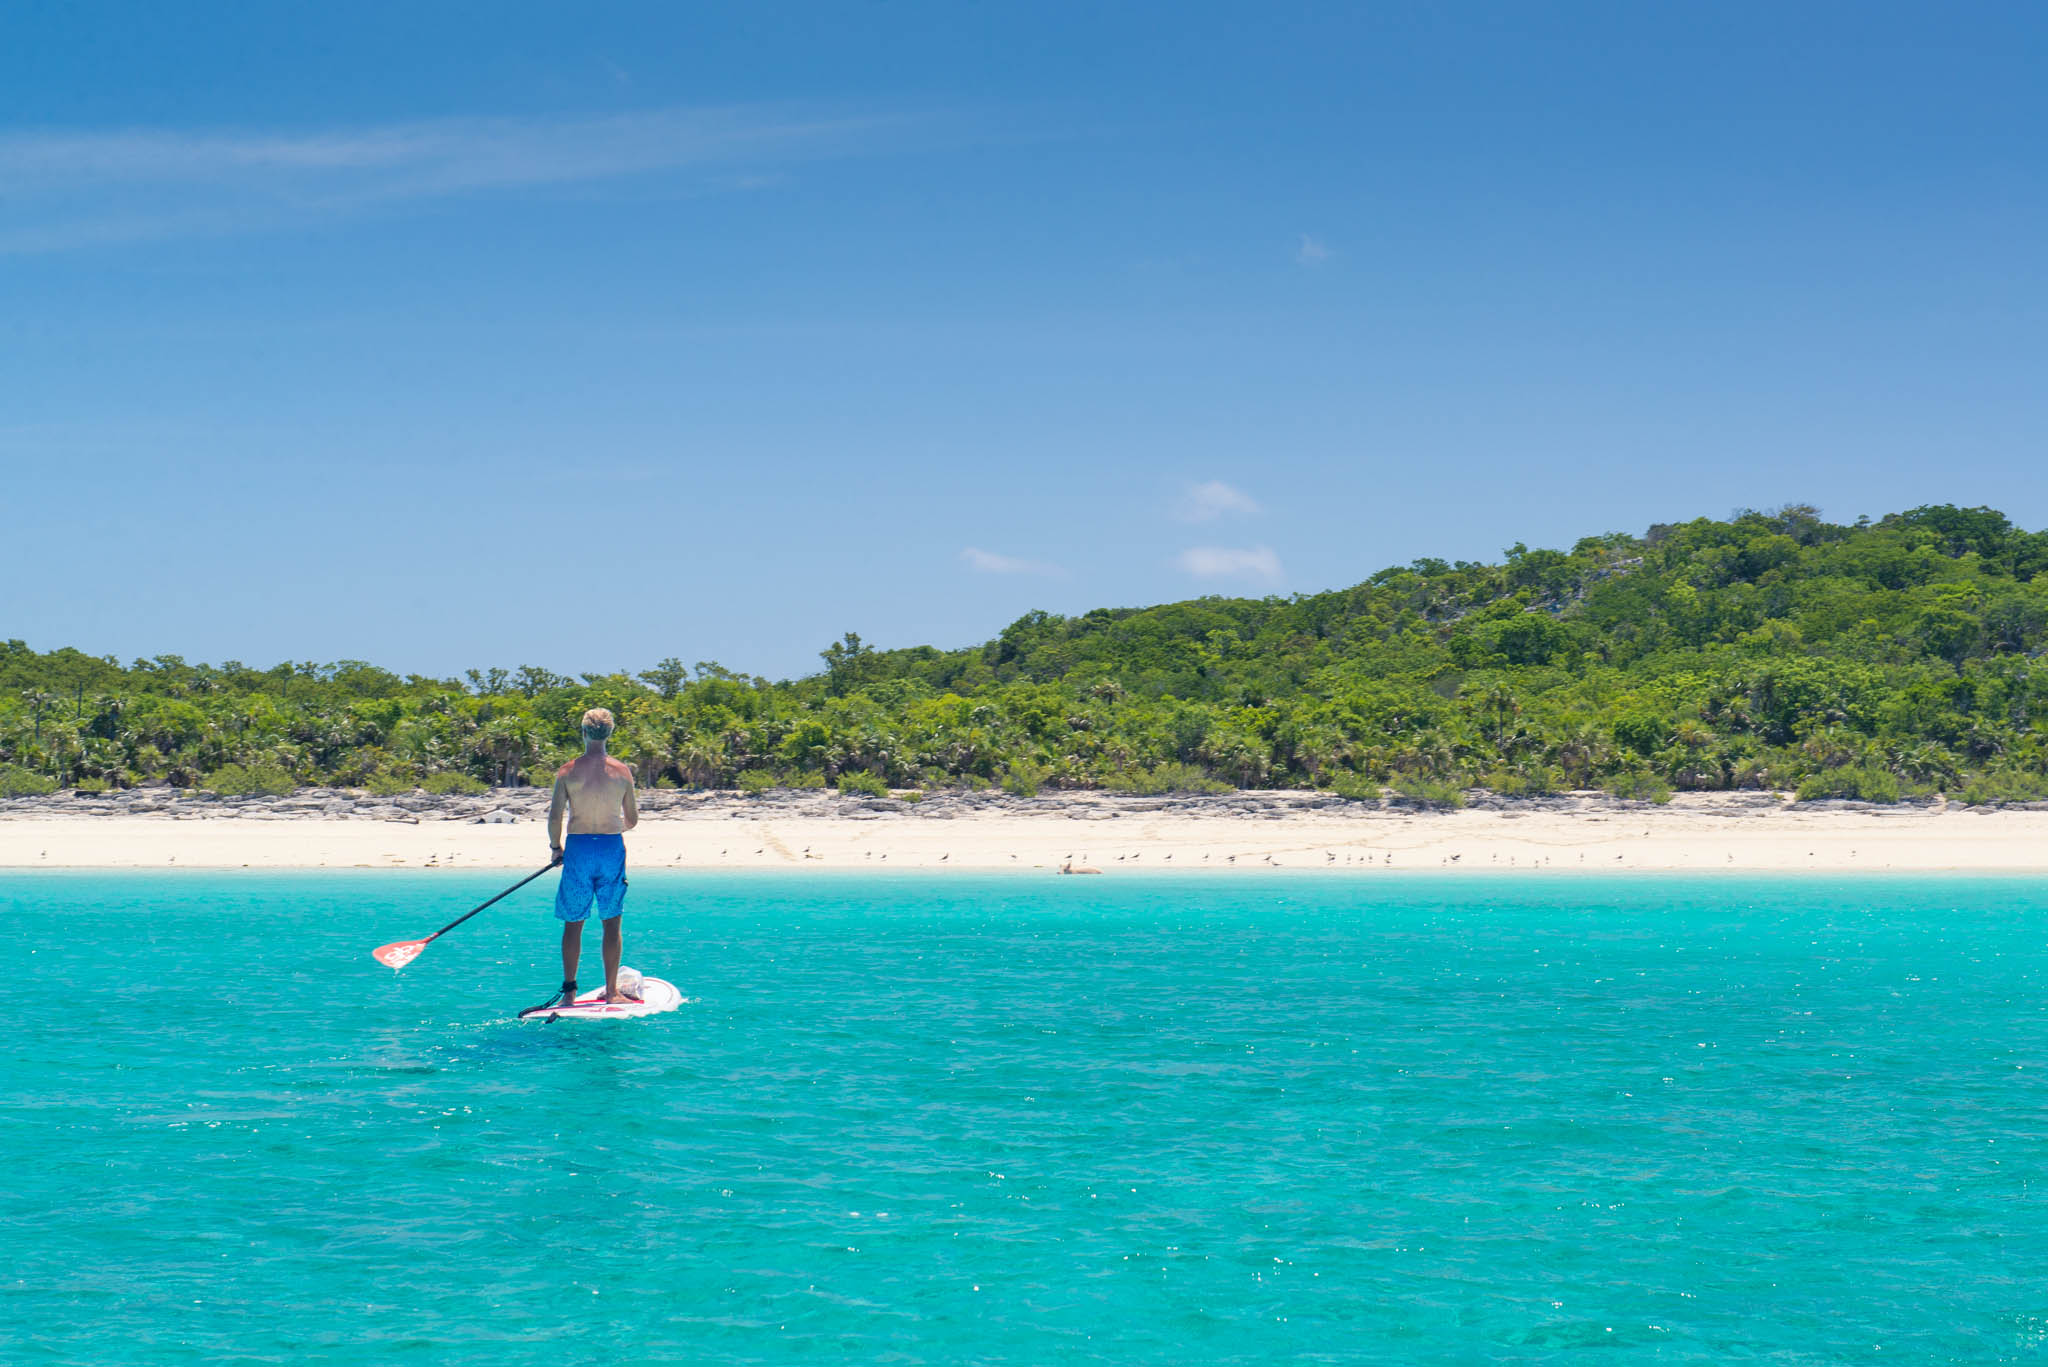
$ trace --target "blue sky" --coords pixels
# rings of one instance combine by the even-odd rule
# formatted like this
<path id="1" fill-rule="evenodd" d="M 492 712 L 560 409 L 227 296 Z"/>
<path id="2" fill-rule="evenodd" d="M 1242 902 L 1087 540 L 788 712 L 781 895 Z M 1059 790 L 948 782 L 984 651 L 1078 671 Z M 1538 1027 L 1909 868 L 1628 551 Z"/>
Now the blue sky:
<path id="1" fill-rule="evenodd" d="M 885 645 L 981 641 L 1020 613 L 1343 586 L 1422 554 L 1465 559 L 1745 506 L 1807 500 L 1842 520 L 1937 501 L 1988 503 L 2047 526 L 2048 233 L 2048 8 L 2031 5 L 1238 5 L 876 4 L 756 6 L 425 4 L 330 6 L 79 4 L 10 7 L 0 18 L 0 456 L 7 478 L 4 635 L 105 653 L 247 660 L 360 658 L 437 675 L 490 664 L 634 670 L 668 655 L 787 677 L 846 629 Z"/>

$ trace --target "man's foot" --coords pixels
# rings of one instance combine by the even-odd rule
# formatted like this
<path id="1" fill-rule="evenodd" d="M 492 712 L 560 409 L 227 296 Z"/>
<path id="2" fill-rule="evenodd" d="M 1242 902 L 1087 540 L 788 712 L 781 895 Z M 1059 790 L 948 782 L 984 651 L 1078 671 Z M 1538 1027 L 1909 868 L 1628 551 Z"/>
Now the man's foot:
<path id="1" fill-rule="evenodd" d="M 645 999 L 620 991 L 607 992 L 605 1000 L 607 1004 L 628 1003 L 642 1003 Z"/>
<path id="2" fill-rule="evenodd" d="M 572 980 L 564 982 L 561 990 L 547 1001 L 538 1006 L 529 1009 L 520 1013 L 522 1018 L 543 1012 L 554 1011 L 573 1005 L 576 993 L 576 983 Z"/>

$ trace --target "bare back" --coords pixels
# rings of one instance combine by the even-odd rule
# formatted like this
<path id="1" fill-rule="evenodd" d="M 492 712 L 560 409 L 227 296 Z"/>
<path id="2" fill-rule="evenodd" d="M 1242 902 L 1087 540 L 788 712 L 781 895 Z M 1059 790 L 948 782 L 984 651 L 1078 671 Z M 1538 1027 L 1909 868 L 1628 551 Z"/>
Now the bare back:
<path id="1" fill-rule="evenodd" d="M 633 774 L 627 765 L 607 755 L 586 753 L 559 769 L 554 784 L 549 819 L 551 835 L 559 832 L 566 811 L 568 834 L 620 834 L 638 825 Z"/>

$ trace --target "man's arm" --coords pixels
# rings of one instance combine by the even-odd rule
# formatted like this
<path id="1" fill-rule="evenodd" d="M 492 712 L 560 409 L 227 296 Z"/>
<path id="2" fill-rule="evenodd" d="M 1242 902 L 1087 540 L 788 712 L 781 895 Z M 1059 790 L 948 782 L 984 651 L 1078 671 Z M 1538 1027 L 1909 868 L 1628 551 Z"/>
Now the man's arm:
<path id="1" fill-rule="evenodd" d="M 627 784 L 622 801 L 623 829 L 632 830 L 637 826 L 638 816 L 634 782 L 630 768 L 628 768 L 626 778 Z"/>
<path id="2" fill-rule="evenodd" d="M 558 859 L 564 849 L 562 832 L 568 805 L 568 785 L 564 776 L 558 772 L 554 782 L 548 819 L 548 832 L 551 849 Z"/>

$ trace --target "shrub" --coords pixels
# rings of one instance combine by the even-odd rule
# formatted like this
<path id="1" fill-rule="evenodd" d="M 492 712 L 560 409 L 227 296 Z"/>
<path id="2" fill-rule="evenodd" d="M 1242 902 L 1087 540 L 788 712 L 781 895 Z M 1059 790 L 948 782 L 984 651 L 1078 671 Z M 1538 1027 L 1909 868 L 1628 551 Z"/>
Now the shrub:
<path id="1" fill-rule="evenodd" d="M 1234 791 L 1230 785 L 1210 778 L 1200 767 L 1183 763 L 1163 762 L 1148 769 L 1141 768 L 1115 771 L 1102 782 L 1104 789 L 1111 792 L 1147 796 L 1174 793 L 1218 793 Z"/>
<path id="2" fill-rule="evenodd" d="M 0 765 L 0 796 L 43 796 L 54 792 L 58 786 L 57 780 L 13 764 Z"/>
<path id="3" fill-rule="evenodd" d="M 1339 775 L 1331 785 L 1330 791 L 1338 797 L 1351 801 L 1378 801 L 1382 795 L 1380 783 L 1361 775 L 1347 772 Z"/>
<path id="4" fill-rule="evenodd" d="M 74 785 L 75 791 L 82 793 L 102 793 L 107 792 L 110 786 L 107 780 L 101 777 L 85 777 L 78 780 Z"/>
<path id="5" fill-rule="evenodd" d="M 764 794 L 776 786 L 775 777 L 771 772 L 756 768 L 741 771 L 736 778 L 736 788 L 745 795 L 757 797 Z"/>
<path id="6" fill-rule="evenodd" d="M 1972 776 L 1956 796 L 1957 800 L 1968 805 L 1999 805 L 2007 803 L 2036 801 L 2048 799 L 2048 777 L 2010 768 Z"/>
<path id="7" fill-rule="evenodd" d="M 1900 791 L 1896 777 L 1883 770 L 1865 767 L 1843 767 L 1821 771 L 1810 776 L 1799 784 L 1796 796 L 1799 801 L 1826 799 L 1854 799 L 1877 803 L 1893 803 L 1899 801 Z"/>
<path id="8" fill-rule="evenodd" d="M 1003 791 L 1015 796 L 1030 797 L 1038 794 L 1049 772 L 1046 767 L 1027 760 L 1019 760 L 1009 765 L 1005 771 L 1001 783 Z"/>
<path id="9" fill-rule="evenodd" d="M 1658 805 L 1665 805 L 1671 800 L 1672 792 L 1668 784 L 1658 776 L 1646 770 L 1628 770 L 1611 775 L 1601 784 L 1605 791 L 1615 797 L 1630 800 L 1648 801 Z"/>
<path id="10" fill-rule="evenodd" d="M 1464 792 L 1455 783 L 1413 775 L 1396 777 L 1392 785 L 1396 802 L 1423 807 L 1457 809 L 1464 805 Z"/>
<path id="11" fill-rule="evenodd" d="M 487 785 L 470 775 L 457 771 L 444 771 L 428 775 L 421 785 L 428 794 L 472 796 L 487 792 Z"/>
<path id="12" fill-rule="evenodd" d="M 224 796 L 284 796 L 296 790 L 297 785 L 292 776 L 276 766 L 259 764 L 246 766 L 231 763 L 207 776 L 201 786 Z"/>
<path id="13" fill-rule="evenodd" d="M 388 797 L 411 793 L 417 785 L 411 777 L 398 774 L 388 771 L 379 771 L 368 776 L 364 786 L 372 795 Z"/>
<path id="14" fill-rule="evenodd" d="M 1499 770 L 1487 776 L 1484 786 L 1501 796 L 1512 797 L 1534 797 L 1555 794 L 1559 786 L 1556 774 L 1545 766 L 1537 765 L 1523 770 Z"/>
<path id="15" fill-rule="evenodd" d="M 814 790 L 826 788 L 827 784 L 824 773 L 818 770 L 806 770 L 798 772 L 786 780 L 783 786 L 795 789 Z"/>
<path id="16" fill-rule="evenodd" d="M 863 795 L 877 797 L 886 797 L 890 794 L 887 785 L 880 777 L 866 771 L 850 771 L 839 776 L 837 787 L 841 795 Z"/>
<path id="17" fill-rule="evenodd" d="M 925 795 L 921 790 L 911 790 L 900 794 L 901 798 L 904 802 L 913 804 L 921 802 Z"/>

